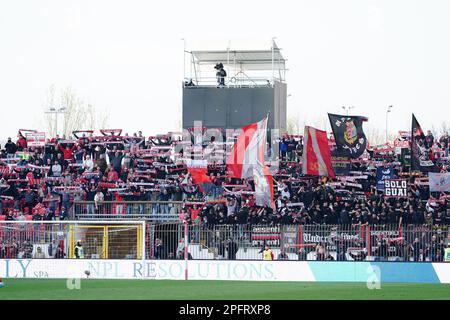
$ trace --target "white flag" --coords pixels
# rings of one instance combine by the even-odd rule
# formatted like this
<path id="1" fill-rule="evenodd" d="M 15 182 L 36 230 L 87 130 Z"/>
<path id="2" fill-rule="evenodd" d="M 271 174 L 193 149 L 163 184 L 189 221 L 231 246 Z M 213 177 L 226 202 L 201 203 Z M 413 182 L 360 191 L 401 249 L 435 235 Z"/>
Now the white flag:
<path id="1" fill-rule="evenodd" d="M 450 173 L 434 173 L 428 172 L 429 178 L 429 183 L 430 191 L 433 192 L 450 192 Z"/>

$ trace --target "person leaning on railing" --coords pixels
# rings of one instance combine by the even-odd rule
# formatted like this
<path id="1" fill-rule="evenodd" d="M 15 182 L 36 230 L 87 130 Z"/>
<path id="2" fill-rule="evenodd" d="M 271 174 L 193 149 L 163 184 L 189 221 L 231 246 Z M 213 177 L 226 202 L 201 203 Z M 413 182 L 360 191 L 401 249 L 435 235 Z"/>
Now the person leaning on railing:
<path id="1" fill-rule="evenodd" d="M 104 200 L 104 195 L 99 189 L 94 197 L 95 209 L 97 213 L 98 214 L 102 213 L 102 206 L 101 202 L 105 201 Z"/>

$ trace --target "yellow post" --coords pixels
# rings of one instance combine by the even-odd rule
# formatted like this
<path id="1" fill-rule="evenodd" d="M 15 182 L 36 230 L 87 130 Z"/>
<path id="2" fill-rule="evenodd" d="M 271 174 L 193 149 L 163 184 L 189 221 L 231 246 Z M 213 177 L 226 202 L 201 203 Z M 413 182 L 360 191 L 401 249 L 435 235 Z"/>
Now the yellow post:
<path id="1" fill-rule="evenodd" d="M 142 259 L 142 226 L 140 225 L 138 226 L 137 227 L 137 259 Z"/>
<path id="2" fill-rule="evenodd" d="M 69 228 L 69 258 L 74 258 L 74 230 L 73 225 L 70 225 Z"/>
<path id="3" fill-rule="evenodd" d="M 108 226 L 105 226 L 104 228 L 103 241 L 102 252 L 103 250 L 102 258 L 107 259 L 108 259 L 108 240 L 109 242 L 108 235 Z"/>

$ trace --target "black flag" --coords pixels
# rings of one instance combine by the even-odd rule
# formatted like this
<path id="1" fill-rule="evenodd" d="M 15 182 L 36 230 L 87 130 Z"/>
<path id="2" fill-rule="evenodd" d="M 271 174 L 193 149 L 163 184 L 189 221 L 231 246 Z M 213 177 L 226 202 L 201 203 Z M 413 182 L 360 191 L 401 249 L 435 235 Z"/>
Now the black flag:
<path id="1" fill-rule="evenodd" d="M 425 143 L 425 136 L 423 131 L 420 125 L 417 120 L 413 113 L 412 118 L 411 151 L 411 171 L 420 171 L 424 173 L 437 171 L 437 168 L 432 160 L 429 159 L 430 152 Z"/>
<path id="2" fill-rule="evenodd" d="M 344 154 L 351 158 L 355 159 L 362 155 L 366 148 L 367 144 L 367 140 L 363 131 L 362 122 L 369 120 L 366 117 L 338 115 L 334 114 L 328 114 L 330 122 L 336 142 L 336 146 L 340 154 Z"/>

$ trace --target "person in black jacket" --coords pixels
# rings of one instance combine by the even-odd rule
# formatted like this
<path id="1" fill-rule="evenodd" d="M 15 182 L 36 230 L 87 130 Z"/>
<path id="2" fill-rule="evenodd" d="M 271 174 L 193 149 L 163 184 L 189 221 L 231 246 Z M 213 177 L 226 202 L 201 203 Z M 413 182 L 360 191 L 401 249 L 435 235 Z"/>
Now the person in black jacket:
<path id="1" fill-rule="evenodd" d="M 222 241 L 220 241 L 217 245 L 217 252 L 219 259 L 224 259 L 225 257 L 226 245 L 226 241 L 224 240 Z"/>
<path id="2" fill-rule="evenodd" d="M 411 249 L 413 253 L 413 261 L 416 262 L 421 260 L 421 256 L 423 248 L 419 240 L 419 238 L 415 238 L 413 243 L 411 245 Z"/>
<path id="3" fill-rule="evenodd" d="M 120 175 L 122 168 L 122 161 L 125 155 L 122 153 L 118 151 L 114 151 L 116 152 L 109 152 L 108 154 L 109 160 L 111 165 L 114 169 Z"/>
<path id="4" fill-rule="evenodd" d="M 24 208 L 28 208 L 28 214 L 32 214 L 32 210 L 37 200 L 37 196 L 32 190 L 28 188 L 24 194 L 23 197 L 25 204 L 24 203 Z"/>
<path id="5" fill-rule="evenodd" d="M 430 149 L 433 145 L 434 141 L 434 137 L 430 130 L 429 131 L 428 129 L 427 134 L 425 137 L 425 145 L 426 149 Z"/>
<path id="6" fill-rule="evenodd" d="M 445 151 L 445 157 L 448 157 L 449 153 L 450 143 L 450 138 L 447 132 L 445 132 L 443 136 L 439 139 L 439 143 L 441 147 L 441 149 Z"/>
<path id="7" fill-rule="evenodd" d="M 167 259 L 166 249 L 162 242 L 162 240 L 158 238 L 156 238 L 155 243 L 155 248 L 154 255 L 155 259 Z"/>
<path id="8" fill-rule="evenodd" d="M 17 145 L 13 142 L 12 142 L 11 138 L 8 138 L 8 140 L 4 147 L 6 151 L 7 155 L 7 158 L 13 158 L 17 150 Z"/>
<path id="9" fill-rule="evenodd" d="M 379 261 L 387 261 L 388 255 L 388 244 L 387 239 L 383 238 L 381 238 L 377 249 L 377 254 Z"/>
<path id="10" fill-rule="evenodd" d="M 219 86 L 225 86 L 225 78 L 227 75 L 226 70 L 225 72 L 224 67 L 222 63 L 217 63 L 214 68 L 217 70 L 216 74 L 218 85 Z"/>
<path id="11" fill-rule="evenodd" d="M 233 241 L 234 240 L 230 238 L 229 240 L 228 238 L 227 244 L 228 260 L 236 260 L 236 253 L 237 253 L 239 249 L 237 243 Z"/>

